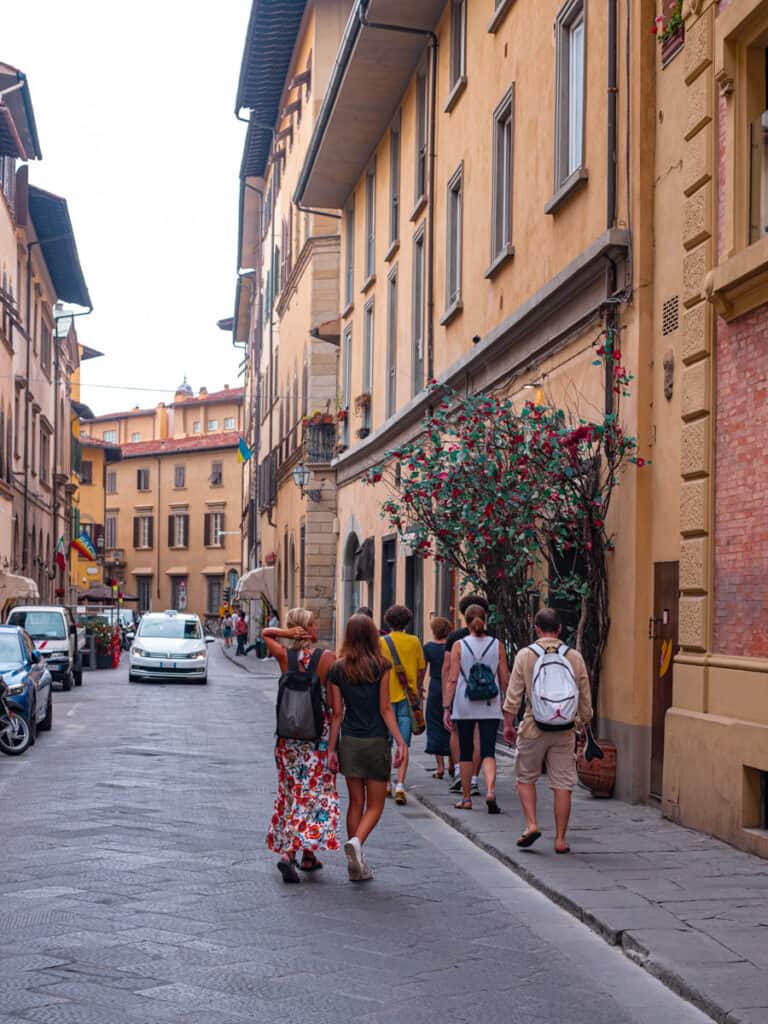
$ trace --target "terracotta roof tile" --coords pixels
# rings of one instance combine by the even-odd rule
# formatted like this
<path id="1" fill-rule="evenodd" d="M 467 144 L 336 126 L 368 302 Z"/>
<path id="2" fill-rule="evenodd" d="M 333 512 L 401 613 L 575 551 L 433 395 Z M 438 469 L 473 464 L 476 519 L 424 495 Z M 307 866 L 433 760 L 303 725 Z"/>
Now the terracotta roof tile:
<path id="1" fill-rule="evenodd" d="M 229 399 L 237 401 L 243 399 L 244 395 L 244 388 L 227 388 L 220 391 L 209 393 L 205 395 L 197 395 L 185 398 L 176 402 L 170 404 L 173 406 L 188 406 L 204 404 L 214 401 L 215 402 Z"/>
<path id="2" fill-rule="evenodd" d="M 86 435 L 81 434 L 79 438 L 82 447 L 97 448 L 118 451 L 120 450 L 120 446 L 115 443 L 106 441 Z"/>
<path id="3" fill-rule="evenodd" d="M 171 453 L 190 452 L 236 447 L 240 436 L 236 431 L 211 434 L 202 434 L 183 437 L 128 443 L 120 445 L 124 458 Z"/>

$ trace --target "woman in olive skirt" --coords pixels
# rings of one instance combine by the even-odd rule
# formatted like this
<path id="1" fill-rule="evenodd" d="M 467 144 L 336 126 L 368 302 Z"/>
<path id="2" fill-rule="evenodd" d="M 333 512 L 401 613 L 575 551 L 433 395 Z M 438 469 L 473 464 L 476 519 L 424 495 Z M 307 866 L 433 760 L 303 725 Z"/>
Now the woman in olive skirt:
<path id="1" fill-rule="evenodd" d="M 328 767 L 333 771 L 339 771 L 345 776 L 349 793 L 347 820 L 348 841 L 344 845 L 350 881 L 367 881 L 374 877 L 362 854 L 362 847 L 381 817 L 385 802 L 386 787 L 392 768 L 390 734 L 397 744 L 395 767 L 403 757 L 405 746 L 389 697 L 389 666 L 380 655 L 378 630 L 369 617 L 356 614 L 347 623 L 340 659 L 331 667 L 327 677 L 332 716 L 328 750 Z"/>

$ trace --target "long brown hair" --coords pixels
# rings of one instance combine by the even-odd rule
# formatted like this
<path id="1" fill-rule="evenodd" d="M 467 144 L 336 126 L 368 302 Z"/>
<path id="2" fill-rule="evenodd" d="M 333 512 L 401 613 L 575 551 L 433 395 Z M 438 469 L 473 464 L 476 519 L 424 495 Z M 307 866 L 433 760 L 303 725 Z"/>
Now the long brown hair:
<path id="1" fill-rule="evenodd" d="M 388 664 L 381 655 L 379 648 L 379 633 L 374 623 L 367 615 L 355 614 L 347 622 L 339 659 L 348 680 L 353 683 L 378 681 Z"/>

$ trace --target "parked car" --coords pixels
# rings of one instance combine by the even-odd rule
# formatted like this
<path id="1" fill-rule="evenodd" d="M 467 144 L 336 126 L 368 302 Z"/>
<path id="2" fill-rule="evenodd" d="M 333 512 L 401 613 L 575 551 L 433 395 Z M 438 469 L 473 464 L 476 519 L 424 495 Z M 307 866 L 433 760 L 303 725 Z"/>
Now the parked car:
<path id="1" fill-rule="evenodd" d="M 24 628 L 45 659 L 53 680 L 61 683 L 64 690 L 69 690 L 74 685 L 82 685 L 82 651 L 85 644 L 85 631 L 77 626 L 69 607 L 55 606 L 18 606 L 13 608 L 8 616 L 7 624 Z"/>
<path id="2" fill-rule="evenodd" d="M 135 639 L 130 651 L 129 670 L 129 682 L 154 679 L 185 679 L 206 683 L 208 659 L 207 644 L 214 642 L 213 638 L 205 636 L 198 616 L 170 610 L 160 613 L 145 613 L 141 619 Z"/>
<path id="3" fill-rule="evenodd" d="M 29 727 L 33 744 L 38 729 L 46 731 L 51 729 L 53 716 L 52 681 L 51 674 L 43 657 L 36 649 L 30 636 L 19 626 L 0 626 L 0 675 L 8 688 L 7 699 L 15 712 L 23 716 Z"/>

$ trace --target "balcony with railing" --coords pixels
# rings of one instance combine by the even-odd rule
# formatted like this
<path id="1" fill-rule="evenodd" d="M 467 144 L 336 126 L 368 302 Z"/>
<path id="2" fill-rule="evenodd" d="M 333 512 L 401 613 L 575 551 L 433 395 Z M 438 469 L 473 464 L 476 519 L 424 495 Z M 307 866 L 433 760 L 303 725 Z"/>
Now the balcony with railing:
<path id="1" fill-rule="evenodd" d="M 327 464 L 331 462 L 336 453 L 337 438 L 336 421 L 325 422 L 321 421 L 317 422 L 311 421 L 304 426 L 304 447 L 305 453 L 304 460 L 307 465 Z"/>

